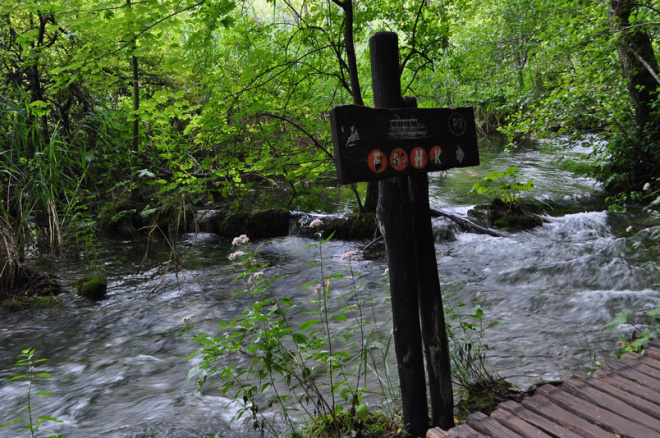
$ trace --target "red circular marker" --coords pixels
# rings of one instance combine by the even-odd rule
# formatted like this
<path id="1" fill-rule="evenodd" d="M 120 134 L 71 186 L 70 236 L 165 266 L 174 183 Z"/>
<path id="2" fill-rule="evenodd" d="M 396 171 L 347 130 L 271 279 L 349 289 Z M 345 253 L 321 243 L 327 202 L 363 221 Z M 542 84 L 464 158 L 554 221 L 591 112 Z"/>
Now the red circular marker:
<path id="1" fill-rule="evenodd" d="M 395 170 L 402 171 L 407 167 L 408 163 L 408 158 L 406 152 L 400 148 L 395 148 L 390 155 L 390 163 Z"/>
<path id="2" fill-rule="evenodd" d="M 381 173 L 386 169 L 387 165 L 387 158 L 385 154 L 381 151 L 376 149 L 377 150 L 373 150 L 369 153 L 368 160 L 368 164 L 371 170 L 375 173 Z"/>
<path id="3" fill-rule="evenodd" d="M 429 156 L 430 156 L 431 164 L 434 165 L 442 165 L 441 160 L 442 150 L 440 146 L 434 146 L 433 148 L 432 146 Z"/>
<path id="4" fill-rule="evenodd" d="M 426 150 L 420 147 L 415 147 L 411 152 L 410 156 L 410 160 L 413 167 L 417 169 L 422 169 L 427 166 L 428 160 Z"/>

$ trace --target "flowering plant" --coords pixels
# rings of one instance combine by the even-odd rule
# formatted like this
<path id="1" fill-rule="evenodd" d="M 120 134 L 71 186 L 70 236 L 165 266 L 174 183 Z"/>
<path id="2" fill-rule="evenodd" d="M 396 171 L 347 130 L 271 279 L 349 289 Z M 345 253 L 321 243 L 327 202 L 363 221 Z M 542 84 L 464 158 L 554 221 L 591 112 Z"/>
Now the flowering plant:
<path id="1" fill-rule="evenodd" d="M 223 395 L 230 395 L 242 405 L 236 417 L 249 419 L 262 434 L 279 435 L 275 425 L 265 413 L 268 407 L 279 404 L 281 417 L 295 435 L 299 425 L 292 416 L 294 412 L 307 414 L 313 427 L 323 426 L 322 435 L 343 436 L 357 433 L 361 436 L 383 436 L 383 431 L 370 435 L 361 433 L 368 418 L 374 418 L 363 398 L 365 394 L 381 394 L 390 412 L 379 417 L 389 424 L 396 415 L 393 403 L 397 386 L 391 382 L 386 359 L 389 352 L 389 333 L 378 320 L 372 306 L 372 321 L 366 321 L 365 311 L 372 299 L 364 283 L 357 284 L 358 275 L 353 270 L 354 251 L 347 251 L 340 259 L 348 262 L 349 277 L 339 274 L 327 275 L 323 247 L 333 236 L 323 239 L 318 232 L 319 242 L 304 248 L 318 250 L 318 258 L 307 263 L 307 269 L 318 269 L 319 279 L 301 286 L 313 290 L 309 300 L 296 301 L 275 290 L 275 281 L 284 277 L 272 274 L 272 267 L 258 266 L 254 261 L 247 236 L 234 238 L 233 244 L 242 248 L 230 254 L 229 259 L 244 270 L 237 277 L 246 288 L 234 296 L 248 294 L 252 302 L 235 320 L 219 322 L 219 336 L 214 338 L 195 333 L 191 323 L 186 327 L 200 347 L 188 357 L 201 356 L 202 362 L 188 374 L 195 375 L 200 390 L 210 377 L 222 384 Z M 309 223 L 310 229 L 323 226 L 319 218 Z M 349 291 L 330 293 L 333 288 L 345 288 L 348 283 Z M 273 392 L 274 396 L 264 399 L 262 394 Z M 304 320 L 295 324 L 291 312 L 296 312 L 296 320 Z M 369 369 L 376 377 L 368 380 Z"/>

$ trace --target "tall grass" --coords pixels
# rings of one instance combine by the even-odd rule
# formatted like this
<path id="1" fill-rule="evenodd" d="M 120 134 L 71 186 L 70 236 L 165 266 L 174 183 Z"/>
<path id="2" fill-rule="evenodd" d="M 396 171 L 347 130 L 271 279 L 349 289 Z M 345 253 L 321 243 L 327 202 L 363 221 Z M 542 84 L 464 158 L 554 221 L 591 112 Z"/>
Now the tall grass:
<path id="1" fill-rule="evenodd" d="M 65 137 L 58 123 L 52 123 L 53 131 L 45 132 L 27 101 L 15 102 L 0 95 L 0 150 L 0 186 L 2 194 L 0 205 L 0 228 L 2 235 L 0 242 L 4 274 L 11 274 L 24 258 L 27 252 L 33 249 L 45 249 L 55 254 L 65 243 L 79 242 L 82 225 L 88 224 L 88 215 L 84 214 L 88 198 L 84 192 L 83 186 L 89 167 L 88 153 L 78 144 L 74 144 Z"/>

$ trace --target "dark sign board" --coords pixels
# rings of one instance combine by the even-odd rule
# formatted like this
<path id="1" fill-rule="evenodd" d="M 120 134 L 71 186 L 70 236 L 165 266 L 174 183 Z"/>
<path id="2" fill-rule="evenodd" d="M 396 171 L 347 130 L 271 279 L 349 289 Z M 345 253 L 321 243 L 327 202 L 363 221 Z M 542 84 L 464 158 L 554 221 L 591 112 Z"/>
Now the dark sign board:
<path id="1" fill-rule="evenodd" d="M 370 181 L 422 172 L 428 172 L 479 165 L 478 148 L 473 108 L 455 108 L 415 109 L 411 108 L 389 109 L 374 108 L 352 105 L 335 107 L 330 114 L 336 166 L 340 185 L 362 181 Z"/>

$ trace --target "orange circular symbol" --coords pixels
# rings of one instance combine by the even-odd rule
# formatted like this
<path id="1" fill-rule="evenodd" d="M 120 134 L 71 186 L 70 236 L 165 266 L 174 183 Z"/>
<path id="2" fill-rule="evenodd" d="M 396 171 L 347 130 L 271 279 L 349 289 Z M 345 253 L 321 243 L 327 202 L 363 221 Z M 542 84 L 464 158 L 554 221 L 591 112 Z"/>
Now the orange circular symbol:
<path id="1" fill-rule="evenodd" d="M 423 169 L 427 164 L 428 160 L 426 150 L 420 147 L 415 147 L 411 152 L 410 159 L 412 164 L 414 168 L 419 169 Z"/>
<path id="2" fill-rule="evenodd" d="M 382 151 L 375 149 L 377 150 L 373 150 L 369 153 L 368 160 L 368 164 L 371 170 L 375 173 L 380 173 L 385 170 L 387 166 L 387 162 L 386 155 Z"/>
<path id="3" fill-rule="evenodd" d="M 406 153 L 402 148 L 397 148 L 392 151 L 390 158 L 390 162 L 392 166 L 395 170 L 402 171 L 407 167 L 408 163 L 408 158 Z"/>
<path id="4" fill-rule="evenodd" d="M 440 165 L 442 164 L 441 160 L 442 150 L 440 146 L 435 146 L 433 147 L 432 147 L 429 155 L 430 155 L 431 164 L 434 165 Z"/>

